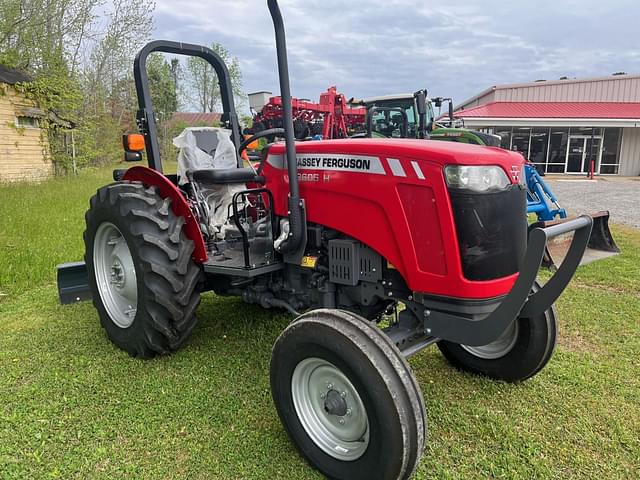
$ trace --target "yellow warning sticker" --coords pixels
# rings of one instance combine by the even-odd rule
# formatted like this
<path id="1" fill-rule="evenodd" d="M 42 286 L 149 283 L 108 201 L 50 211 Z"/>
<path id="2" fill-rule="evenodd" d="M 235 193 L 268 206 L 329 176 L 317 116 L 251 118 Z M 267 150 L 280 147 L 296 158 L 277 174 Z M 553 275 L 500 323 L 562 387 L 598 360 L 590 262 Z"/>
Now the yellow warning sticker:
<path id="1" fill-rule="evenodd" d="M 303 267 L 310 268 L 315 268 L 318 258 L 319 257 L 309 256 L 304 256 L 303 258 L 302 256 L 301 264 L 299 264 Z"/>
<path id="2" fill-rule="evenodd" d="M 387 261 L 387 268 L 392 269 L 396 269 L 394 265 L 391 263 Z"/>

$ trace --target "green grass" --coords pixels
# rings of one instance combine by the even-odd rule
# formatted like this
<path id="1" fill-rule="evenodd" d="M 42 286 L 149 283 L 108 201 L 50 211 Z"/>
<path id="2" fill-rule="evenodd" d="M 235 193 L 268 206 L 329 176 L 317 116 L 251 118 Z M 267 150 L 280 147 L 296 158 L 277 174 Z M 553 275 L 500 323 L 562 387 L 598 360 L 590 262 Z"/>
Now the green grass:
<path id="1" fill-rule="evenodd" d="M 298 455 L 283 431 L 271 402 L 268 381 L 270 348 L 288 317 L 206 293 L 199 311 L 200 323 L 187 347 L 173 356 L 149 361 L 133 360 L 109 343 L 90 303 L 61 307 L 56 302 L 55 264 L 82 258 L 83 214 L 92 191 L 110 180 L 109 170 L 97 170 L 77 178 L 55 179 L 41 184 L 0 186 L 0 293 L 0 478 L 200 478 L 204 479 L 321 478 Z M 640 478 L 640 231 L 618 227 L 613 230 L 624 254 L 582 268 L 557 305 L 561 321 L 559 346 L 553 360 L 541 374 L 521 385 L 506 385 L 451 370 L 436 349 L 428 349 L 410 361 L 422 386 L 427 406 L 430 436 L 418 478 Z"/>

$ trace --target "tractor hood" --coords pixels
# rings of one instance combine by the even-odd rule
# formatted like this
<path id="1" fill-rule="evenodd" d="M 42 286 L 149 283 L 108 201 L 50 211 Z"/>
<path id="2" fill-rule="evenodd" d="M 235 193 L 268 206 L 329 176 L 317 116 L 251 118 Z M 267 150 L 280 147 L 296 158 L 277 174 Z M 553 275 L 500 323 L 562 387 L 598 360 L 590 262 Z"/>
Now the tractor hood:
<path id="1" fill-rule="evenodd" d="M 511 182 L 515 184 L 520 182 L 525 160 L 521 154 L 499 148 L 448 142 L 413 139 L 346 139 L 324 141 L 298 142 L 296 148 L 299 169 L 314 168 L 321 170 L 331 166 L 332 158 L 327 158 L 326 154 L 336 154 L 337 158 L 360 156 L 365 163 L 361 164 L 369 167 L 371 173 L 385 173 L 384 159 L 403 157 L 441 166 L 452 165 L 497 165 L 504 169 Z M 271 146 L 269 156 L 273 158 L 284 155 L 285 149 L 284 143 L 278 143 Z M 345 170 L 349 170 L 350 164 L 346 162 L 339 163 L 333 162 L 337 165 L 343 165 Z M 322 158 L 314 159 L 311 154 L 321 154 Z"/>

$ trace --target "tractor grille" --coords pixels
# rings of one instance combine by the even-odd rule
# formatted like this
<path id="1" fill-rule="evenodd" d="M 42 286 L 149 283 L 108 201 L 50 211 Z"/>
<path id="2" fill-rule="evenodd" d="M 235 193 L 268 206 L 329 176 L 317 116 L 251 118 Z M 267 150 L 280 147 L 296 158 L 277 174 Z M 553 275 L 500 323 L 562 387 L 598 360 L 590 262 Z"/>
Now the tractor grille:
<path id="1" fill-rule="evenodd" d="M 376 282 L 382 279 L 382 261 L 379 254 L 367 247 L 352 239 L 333 239 L 329 241 L 329 281 L 340 284 L 355 286 L 359 281 Z"/>
<path id="2" fill-rule="evenodd" d="M 526 249 L 527 231 L 526 202 L 526 191 L 516 185 L 505 191 L 488 193 L 477 193 L 459 189 L 449 189 L 455 221 L 464 278 L 476 281 L 498 279 L 518 272 Z"/>

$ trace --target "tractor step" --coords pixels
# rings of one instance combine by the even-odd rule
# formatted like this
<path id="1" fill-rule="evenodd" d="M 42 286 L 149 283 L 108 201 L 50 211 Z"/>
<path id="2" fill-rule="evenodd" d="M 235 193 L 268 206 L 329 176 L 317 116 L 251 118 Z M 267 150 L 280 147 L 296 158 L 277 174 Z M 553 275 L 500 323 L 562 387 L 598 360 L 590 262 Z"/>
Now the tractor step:
<path id="1" fill-rule="evenodd" d="M 276 262 L 255 266 L 257 267 L 247 268 L 242 264 L 229 265 L 224 262 L 214 262 L 216 261 L 203 264 L 204 270 L 206 273 L 251 278 L 267 273 L 284 269 L 284 262 Z"/>
<path id="2" fill-rule="evenodd" d="M 272 250 L 272 247 L 264 250 L 259 248 L 250 249 L 248 266 L 246 259 L 244 250 L 230 248 L 225 250 L 223 255 L 209 255 L 208 261 L 203 264 L 205 273 L 227 275 L 240 277 L 251 278 L 262 274 L 284 269 L 284 262 L 273 260 L 265 260 L 264 255 Z M 260 257 L 260 261 L 255 260 Z"/>

